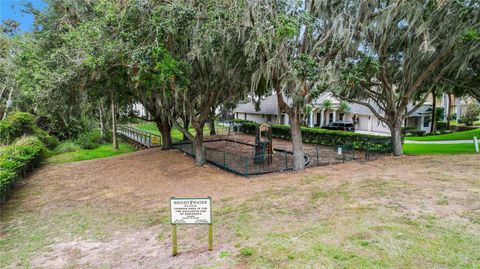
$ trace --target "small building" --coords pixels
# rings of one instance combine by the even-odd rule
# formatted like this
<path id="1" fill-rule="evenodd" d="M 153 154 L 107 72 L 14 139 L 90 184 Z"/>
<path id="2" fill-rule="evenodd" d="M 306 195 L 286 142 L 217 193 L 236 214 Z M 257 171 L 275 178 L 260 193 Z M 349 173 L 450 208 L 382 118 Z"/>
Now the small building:
<path id="1" fill-rule="evenodd" d="M 277 124 L 288 124 L 288 115 L 284 113 L 281 113 L 278 104 L 276 95 L 271 95 L 264 98 L 260 101 L 260 105 L 257 110 L 253 102 L 239 103 L 233 111 L 235 120 L 236 119 L 248 120 L 260 123 Z M 286 102 L 291 105 L 291 99 L 287 98 L 286 97 Z"/>

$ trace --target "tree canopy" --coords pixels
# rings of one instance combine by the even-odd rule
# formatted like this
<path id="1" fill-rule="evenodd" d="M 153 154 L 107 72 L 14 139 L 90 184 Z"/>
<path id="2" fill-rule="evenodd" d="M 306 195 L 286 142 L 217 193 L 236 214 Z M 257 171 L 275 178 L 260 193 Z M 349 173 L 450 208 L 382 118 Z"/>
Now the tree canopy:
<path id="1" fill-rule="evenodd" d="M 335 0 L 306 0 L 298 1 L 276 0 L 207 0 L 181 1 L 47 0 L 47 8 L 42 12 L 26 6 L 35 16 L 35 32 L 20 34 L 15 31 L 19 24 L 10 20 L 2 23 L 0 41 L 0 113 L 2 117 L 12 103 L 15 108 L 39 115 L 40 126 L 62 138 L 74 136 L 84 129 L 97 125 L 104 131 L 109 117 L 113 124 L 118 116 L 129 115 L 129 107 L 136 102 L 143 104 L 161 131 L 165 150 L 171 147 L 170 131 L 173 125 L 196 144 L 197 164 L 203 164 L 203 127 L 215 117 L 216 111 L 252 96 L 261 96 L 275 91 L 280 109 L 290 117 L 295 170 L 304 169 L 301 120 L 309 112 L 311 101 L 325 91 L 333 91 L 344 100 L 365 105 L 392 130 L 396 154 L 401 154 L 400 127 L 406 117 L 414 112 L 435 86 L 480 98 L 478 81 L 480 44 L 479 8 L 477 1 Z M 195 134 L 189 131 L 189 126 L 195 127 Z"/>

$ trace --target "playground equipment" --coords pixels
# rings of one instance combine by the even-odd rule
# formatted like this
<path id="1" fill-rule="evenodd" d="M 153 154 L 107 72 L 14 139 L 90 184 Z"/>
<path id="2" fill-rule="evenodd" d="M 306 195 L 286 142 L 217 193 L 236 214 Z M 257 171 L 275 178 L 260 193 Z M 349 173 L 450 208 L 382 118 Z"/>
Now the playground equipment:
<path id="1" fill-rule="evenodd" d="M 255 149 L 254 164 L 264 164 L 266 159 L 268 165 L 271 165 L 273 157 L 272 136 L 272 127 L 267 124 L 263 124 L 256 127 Z"/>
<path id="2" fill-rule="evenodd" d="M 239 131 L 240 133 L 241 129 L 241 124 L 233 122 L 234 121 L 231 121 L 227 122 L 228 126 L 228 130 L 226 140 L 227 141 L 226 143 L 228 146 L 229 139 L 232 131 L 234 140 L 235 144 L 235 147 L 237 147 L 237 143 L 236 132 Z"/>

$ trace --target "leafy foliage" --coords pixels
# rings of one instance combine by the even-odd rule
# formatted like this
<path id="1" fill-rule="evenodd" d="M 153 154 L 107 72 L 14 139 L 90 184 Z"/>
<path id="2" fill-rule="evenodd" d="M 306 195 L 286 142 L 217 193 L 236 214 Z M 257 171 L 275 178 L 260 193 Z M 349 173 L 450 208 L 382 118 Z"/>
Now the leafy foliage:
<path id="1" fill-rule="evenodd" d="M 480 115 L 480 106 L 476 104 L 470 104 L 467 108 L 463 116 L 463 117 L 458 120 L 459 123 L 464 123 L 468 126 L 472 126 L 474 121 L 478 120 L 478 119 Z"/>
<path id="2" fill-rule="evenodd" d="M 89 131 L 91 132 L 86 132 L 79 135 L 76 140 L 76 144 L 80 146 L 80 148 L 85 149 L 94 149 L 98 147 L 103 141 L 102 142 L 102 137 L 99 131 Z"/>
<path id="3" fill-rule="evenodd" d="M 0 148 L 0 194 L 1 202 L 4 202 L 8 193 L 13 187 L 15 181 L 19 178 L 26 172 L 39 163 L 40 160 L 44 151 L 44 145 L 38 138 L 30 136 L 30 137 L 19 138 L 14 144 Z"/>
<path id="4" fill-rule="evenodd" d="M 376 117 L 388 125 L 392 133 L 395 155 L 402 155 L 400 135 L 400 128 L 404 120 L 424 103 L 430 92 L 449 74 L 454 76 L 465 73 L 470 73 L 468 65 L 479 57 L 480 47 L 477 30 L 480 26 L 479 6 L 470 1 L 364 1 L 359 7 L 360 15 L 356 38 L 357 49 L 351 53 L 345 62 L 340 78 L 341 83 L 336 93 L 346 100 L 363 105 L 369 108 Z M 412 101 L 416 101 L 415 105 L 411 105 Z"/>
<path id="5" fill-rule="evenodd" d="M 11 114 L 4 120 L 0 121 L 0 142 L 5 144 L 9 144 L 11 142 L 15 139 L 23 135 L 32 135 L 35 131 L 36 127 L 35 125 L 34 116 L 28 113 L 22 112 L 16 112 Z"/>
<path id="6" fill-rule="evenodd" d="M 28 113 L 24 112 L 15 112 L 10 114 L 6 119 L 0 122 L 0 143 L 8 144 L 12 142 L 16 139 L 22 136 L 27 135 L 33 135 L 39 138 L 44 144 L 47 148 L 52 149 L 57 145 L 59 141 L 56 137 L 50 135 L 45 131 L 37 127 L 34 116 Z"/>

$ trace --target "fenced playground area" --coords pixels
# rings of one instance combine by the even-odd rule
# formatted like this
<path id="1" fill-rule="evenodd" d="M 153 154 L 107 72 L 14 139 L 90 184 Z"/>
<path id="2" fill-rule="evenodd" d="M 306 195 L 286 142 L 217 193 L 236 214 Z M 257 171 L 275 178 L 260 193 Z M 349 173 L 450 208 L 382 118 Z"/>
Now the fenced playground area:
<path id="1" fill-rule="evenodd" d="M 291 141 L 272 137 L 271 127 L 265 124 L 259 125 L 254 135 L 244 133 L 240 124 L 216 123 L 216 135 L 206 135 L 204 139 L 204 154 L 207 162 L 227 171 L 240 175 L 246 176 L 293 170 L 293 155 Z M 332 165 L 349 161 L 366 161 L 376 159 L 386 153 L 355 149 L 351 144 L 343 143 L 336 146 L 328 146 L 310 143 L 304 143 L 304 160 L 307 167 Z M 161 146 L 161 136 L 151 132 L 140 130 L 132 126 L 119 126 L 118 133 L 125 139 L 142 147 L 149 148 Z M 174 148 L 195 158 L 195 152 L 193 143 L 187 140 L 174 140 Z"/>

